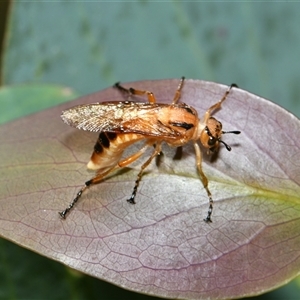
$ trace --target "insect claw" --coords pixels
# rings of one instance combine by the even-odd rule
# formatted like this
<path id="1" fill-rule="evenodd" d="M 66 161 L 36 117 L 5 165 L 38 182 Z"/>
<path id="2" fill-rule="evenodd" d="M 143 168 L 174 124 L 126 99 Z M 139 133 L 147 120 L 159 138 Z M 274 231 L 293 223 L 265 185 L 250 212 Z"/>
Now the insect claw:
<path id="1" fill-rule="evenodd" d="M 128 200 L 127 198 L 127 202 L 131 204 L 136 204 L 135 200 L 134 202 L 134 198 L 132 195 Z"/>
<path id="2" fill-rule="evenodd" d="M 61 212 L 58 212 L 61 218 L 63 219 L 67 218 L 66 217 L 67 210 L 65 210 Z"/>
<path id="3" fill-rule="evenodd" d="M 209 215 L 204 219 L 203 220 L 207 223 L 212 223 L 211 217 Z"/>
<path id="4" fill-rule="evenodd" d="M 60 212 L 58 212 L 60 216 L 62 219 L 66 219 L 66 216 L 68 212 L 72 209 L 81 196 L 82 194 L 90 184 L 91 184 L 92 180 L 90 180 L 86 182 L 84 187 L 79 191 L 74 199 L 68 207 L 64 210 Z"/>
<path id="5" fill-rule="evenodd" d="M 116 82 L 113 87 L 119 89 L 121 92 L 129 94 L 128 93 L 130 94 L 129 90 L 123 87 L 120 83 L 121 82 Z"/>

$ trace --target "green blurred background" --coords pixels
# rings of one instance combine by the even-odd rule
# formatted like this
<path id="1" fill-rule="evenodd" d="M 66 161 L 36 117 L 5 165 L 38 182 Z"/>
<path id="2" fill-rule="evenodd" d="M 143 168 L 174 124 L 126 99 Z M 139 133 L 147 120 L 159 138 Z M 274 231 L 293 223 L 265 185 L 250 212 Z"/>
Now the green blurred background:
<path id="1" fill-rule="evenodd" d="M 2 46 L 1 58 L 0 123 L 52 106 L 78 95 L 90 93 L 112 85 L 117 81 L 123 82 L 148 79 L 179 78 L 183 76 L 228 84 L 235 82 L 242 88 L 277 103 L 299 117 L 300 69 L 299 63 L 300 45 L 300 3 L 258 1 L 244 2 L 199 2 L 177 1 L 163 2 L 141 1 L 130 2 L 122 1 L 115 2 L 47 1 L 32 2 L 18 1 L 10 2 L 0 1 L 0 35 Z M 152 297 L 129 292 L 93 278 L 73 272 L 63 266 L 6 241 L 0 239 L 0 299 L 156 299 Z M 254 299 L 299 299 L 300 283 L 299 279 L 277 290 Z M 74 94 L 61 96 L 59 92 L 64 86 L 74 89 Z"/>

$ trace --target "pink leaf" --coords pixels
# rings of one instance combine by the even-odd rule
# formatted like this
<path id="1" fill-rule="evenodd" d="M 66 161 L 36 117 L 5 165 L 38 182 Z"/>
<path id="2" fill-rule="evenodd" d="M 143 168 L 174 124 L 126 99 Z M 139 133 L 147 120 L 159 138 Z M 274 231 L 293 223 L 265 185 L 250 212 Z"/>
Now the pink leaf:
<path id="1" fill-rule="evenodd" d="M 85 169 L 98 135 L 74 129 L 64 124 L 60 118 L 61 111 L 75 105 L 103 101 L 122 100 L 119 91 L 111 88 L 7 124 L 0 127 L 1 178 L 0 193 L 0 227 L 2 236 L 20 245 L 86 273 L 130 290 L 170 298 L 199 299 L 211 298 L 220 299 L 234 298 L 258 294 L 282 285 L 300 273 L 300 187 L 300 147 L 299 136 L 300 122 L 296 117 L 270 102 L 240 89 L 233 89 L 220 110 L 213 115 L 222 122 L 224 130 L 241 130 L 241 135 L 225 135 L 223 139 L 233 148 L 230 153 L 222 146 L 217 158 L 211 162 L 206 156 L 203 167 L 215 202 L 212 223 L 208 224 L 203 221 L 208 209 L 208 198 L 196 171 L 195 158 L 192 145 L 185 146 L 182 160 L 172 160 L 176 150 L 165 146 L 160 165 L 152 163 L 143 177 L 136 199 L 136 205 L 130 205 L 125 201 L 131 193 L 140 164 L 147 159 L 147 155 L 136 164 L 108 177 L 104 182 L 89 189 L 64 221 L 60 219 L 58 213 L 68 205 L 85 182 L 94 175 Z M 196 108 L 201 119 L 207 108 L 222 98 L 227 87 L 213 83 L 186 79 L 181 100 Z M 125 86 L 153 91 L 159 102 L 171 103 L 179 80 L 162 80 L 131 83 Z"/>

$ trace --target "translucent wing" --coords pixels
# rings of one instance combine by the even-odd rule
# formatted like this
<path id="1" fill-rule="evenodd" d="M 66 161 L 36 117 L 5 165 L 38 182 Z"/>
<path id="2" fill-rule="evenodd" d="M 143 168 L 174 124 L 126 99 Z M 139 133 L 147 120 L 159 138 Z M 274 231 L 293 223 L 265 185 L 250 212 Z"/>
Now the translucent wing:
<path id="1" fill-rule="evenodd" d="M 127 133 L 138 133 L 150 136 L 155 136 L 173 138 L 178 137 L 179 133 L 167 125 L 162 123 L 159 119 L 159 115 L 162 110 L 171 107 L 167 104 L 156 104 L 132 102 L 127 101 L 125 102 L 107 102 L 84 105 L 80 105 L 67 110 L 63 111 L 61 117 L 65 123 L 73 127 L 84 130 L 95 132 L 107 131 Z"/>

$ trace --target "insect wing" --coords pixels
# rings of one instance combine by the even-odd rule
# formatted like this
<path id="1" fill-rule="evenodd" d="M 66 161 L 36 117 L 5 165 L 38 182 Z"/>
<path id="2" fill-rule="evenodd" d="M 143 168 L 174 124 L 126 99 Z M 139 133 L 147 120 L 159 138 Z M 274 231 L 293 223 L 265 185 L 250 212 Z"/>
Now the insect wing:
<path id="1" fill-rule="evenodd" d="M 93 103 L 95 104 L 82 105 L 76 106 L 67 110 L 63 111 L 61 117 L 64 122 L 65 123 L 71 126 L 79 129 L 93 132 L 97 132 L 113 130 L 118 122 L 122 119 L 121 114 L 118 119 L 115 117 L 116 111 L 116 104 L 110 103 L 105 104 L 99 103 Z"/>
<path id="2" fill-rule="evenodd" d="M 160 104 L 127 102 L 107 102 L 76 106 L 70 109 L 63 111 L 61 117 L 65 123 L 73 127 L 84 130 L 95 132 L 107 131 L 125 133 L 137 133 L 150 136 L 157 136 L 161 138 L 167 137 L 169 138 L 178 137 L 178 133 L 174 132 L 171 128 L 162 124 L 157 118 L 159 111 L 163 108 L 169 106 L 166 104 Z"/>

